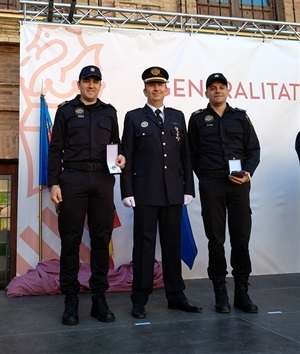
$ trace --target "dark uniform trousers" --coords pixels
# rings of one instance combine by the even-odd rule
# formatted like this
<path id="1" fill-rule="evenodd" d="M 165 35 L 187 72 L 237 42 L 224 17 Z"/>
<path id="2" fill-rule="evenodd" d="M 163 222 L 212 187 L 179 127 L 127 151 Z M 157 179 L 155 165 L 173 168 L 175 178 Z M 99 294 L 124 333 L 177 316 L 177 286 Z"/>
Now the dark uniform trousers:
<path id="1" fill-rule="evenodd" d="M 153 281 L 155 253 L 157 226 L 159 230 L 162 257 L 163 277 L 166 296 L 168 300 L 181 301 L 185 299 L 183 292 L 185 286 L 181 274 L 181 235 L 180 231 L 181 215 L 182 205 L 162 206 L 143 206 L 137 205 L 134 209 L 134 233 L 133 264 L 139 265 L 139 267 L 133 267 L 133 279 L 131 299 L 133 303 L 146 304 L 149 296 L 153 290 Z"/>
<path id="2" fill-rule="evenodd" d="M 109 287 L 107 279 L 108 269 L 109 244 L 113 228 L 114 209 L 113 200 L 113 187 L 116 179 L 106 171 L 95 171 L 91 172 L 68 169 L 64 169 L 60 175 L 60 185 L 63 199 L 58 217 L 58 226 L 61 238 L 60 283 L 62 294 L 77 294 L 80 290 L 80 284 L 78 280 L 78 275 L 80 263 L 79 256 L 79 251 L 83 233 L 85 218 L 87 217 L 91 246 L 90 260 L 91 268 L 91 276 L 89 282 L 90 288 L 94 293 L 101 292 L 105 292 Z"/>
<path id="3" fill-rule="evenodd" d="M 228 229 L 230 237 L 231 249 L 231 257 L 232 275 L 235 277 L 247 278 L 251 272 L 251 262 L 248 248 L 251 230 L 251 210 L 249 205 L 250 182 L 239 185 L 234 184 L 227 179 L 229 178 L 200 177 L 199 182 L 203 222 L 208 242 L 209 257 L 208 268 L 208 275 L 211 280 L 225 277 L 227 273 L 227 267 L 224 248 L 226 227 L 226 219 L 228 216 Z"/>

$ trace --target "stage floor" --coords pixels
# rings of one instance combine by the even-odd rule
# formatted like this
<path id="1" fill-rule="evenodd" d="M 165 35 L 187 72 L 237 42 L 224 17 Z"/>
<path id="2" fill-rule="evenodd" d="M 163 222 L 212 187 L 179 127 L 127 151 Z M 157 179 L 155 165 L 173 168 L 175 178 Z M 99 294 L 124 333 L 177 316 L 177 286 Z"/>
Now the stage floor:
<path id="1" fill-rule="evenodd" d="M 208 279 L 186 280 L 186 294 L 190 301 L 202 307 L 204 312 L 197 314 L 191 314 L 168 309 L 164 290 L 154 290 L 146 307 L 147 315 L 146 319 L 136 320 L 130 316 L 131 304 L 128 292 L 107 294 L 107 300 L 116 317 L 116 321 L 112 323 L 103 323 L 90 316 L 91 293 L 80 294 L 79 312 L 80 322 L 75 326 L 66 326 L 61 324 L 61 316 L 64 306 L 64 295 L 29 296 L 13 298 L 7 298 L 4 291 L 0 291 L 0 353 L 5 354 L 53 354 L 74 353 L 94 354 L 107 353 L 114 354 L 128 353 L 132 354 L 145 353 L 180 353 L 193 354 L 224 353 L 237 354 L 250 353 L 255 354 L 264 353 L 273 354 L 300 353 L 300 273 L 279 275 L 255 276 L 250 278 L 249 294 L 259 308 L 258 314 L 248 314 L 233 308 L 233 279 L 229 277 L 227 286 L 232 310 L 230 314 L 219 314 L 215 312 L 212 283 Z"/>

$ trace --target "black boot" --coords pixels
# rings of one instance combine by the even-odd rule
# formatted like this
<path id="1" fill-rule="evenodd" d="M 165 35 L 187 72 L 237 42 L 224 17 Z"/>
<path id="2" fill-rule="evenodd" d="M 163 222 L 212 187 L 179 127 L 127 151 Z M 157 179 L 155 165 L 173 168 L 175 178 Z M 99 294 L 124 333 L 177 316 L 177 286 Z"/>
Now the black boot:
<path id="1" fill-rule="evenodd" d="M 65 325 L 74 325 L 78 324 L 79 320 L 78 315 L 78 306 L 79 300 L 77 295 L 76 294 L 72 294 L 70 295 L 66 295 L 65 298 L 65 309 L 62 316 L 62 323 Z"/>
<path id="2" fill-rule="evenodd" d="M 92 304 L 91 315 L 92 317 L 96 317 L 98 321 L 105 322 L 112 322 L 116 319 L 113 313 L 109 308 L 106 301 L 105 295 L 102 293 L 96 293 L 92 295 Z"/>
<path id="3" fill-rule="evenodd" d="M 217 312 L 220 313 L 230 313 L 231 309 L 229 304 L 225 278 L 221 278 L 219 279 L 215 279 L 213 280 L 215 296 L 215 307 Z"/>
<path id="4" fill-rule="evenodd" d="M 248 294 L 248 279 L 242 279 L 238 278 L 240 279 L 235 279 L 235 285 L 234 302 L 234 306 L 245 312 L 250 313 L 256 313 L 258 312 L 258 308 L 251 300 Z"/>

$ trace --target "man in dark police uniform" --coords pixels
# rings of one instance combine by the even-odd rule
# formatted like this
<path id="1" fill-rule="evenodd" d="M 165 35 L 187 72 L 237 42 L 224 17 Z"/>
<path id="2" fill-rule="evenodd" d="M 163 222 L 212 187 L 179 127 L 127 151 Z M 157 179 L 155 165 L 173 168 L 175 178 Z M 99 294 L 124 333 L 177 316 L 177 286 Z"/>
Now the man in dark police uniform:
<path id="1" fill-rule="evenodd" d="M 181 259 L 181 219 L 182 203 L 189 204 L 194 198 L 194 185 L 185 120 L 183 113 L 172 108 L 166 108 L 163 102 L 167 92 L 167 84 L 169 76 L 165 69 L 158 67 L 150 67 L 143 72 L 142 77 L 144 84 L 144 94 L 147 98 L 147 104 L 143 107 L 128 112 L 125 117 L 122 143 L 127 161 L 121 177 L 121 192 L 124 205 L 128 207 L 133 207 L 134 213 L 133 278 L 131 299 L 133 304 L 132 311 L 132 316 L 139 319 L 146 317 L 145 306 L 153 289 L 153 280 L 157 226 L 159 230 L 162 258 L 164 285 L 169 308 L 190 312 L 201 312 L 201 308 L 189 303 L 183 292 L 185 286 L 182 278 Z"/>
<path id="2" fill-rule="evenodd" d="M 61 291 L 65 296 L 65 310 L 62 316 L 62 323 L 66 325 L 74 325 L 78 323 L 78 294 L 80 290 L 80 284 L 78 280 L 79 264 L 79 252 L 86 215 L 88 224 L 91 243 L 91 276 L 89 282 L 92 293 L 92 305 L 91 316 L 96 317 L 99 321 L 106 322 L 114 321 L 114 315 L 107 305 L 105 294 L 109 286 L 107 278 L 109 263 L 109 244 L 113 228 L 114 211 L 113 192 L 115 177 L 109 173 L 106 161 L 106 149 L 107 145 L 120 143 L 116 111 L 114 107 L 99 100 L 98 96 L 100 91 L 102 75 L 98 67 L 91 65 L 83 68 L 79 76 L 78 87 L 80 94 L 70 101 L 64 102 L 58 107 L 55 118 L 49 154 L 48 169 L 48 183 L 51 190 L 51 199 L 55 204 L 58 211 L 58 225 L 61 241 L 60 272 L 60 285 Z M 116 165 L 123 169 L 125 163 L 125 157 L 120 154 L 116 159 Z"/>
<path id="3" fill-rule="evenodd" d="M 226 218 L 228 215 L 228 228 L 230 236 L 232 273 L 235 283 L 234 306 L 246 312 L 255 313 L 259 310 L 251 300 L 248 294 L 248 279 L 251 272 L 251 263 L 249 253 L 249 244 L 251 228 L 250 189 L 250 179 L 259 163 L 260 157 L 260 145 L 253 126 L 245 111 L 237 108 L 232 108 L 226 101 L 229 94 L 227 79 L 220 73 L 214 73 L 207 78 L 206 85 L 206 96 L 209 100 L 207 108 L 198 110 L 191 115 L 188 130 L 193 169 L 199 180 L 200 197 L 201 201 L 203 222 L 208 242 L 209 257 L 208 274 L 214 285 L 216 311 L 220 313 L 230 313 L 230 307 L 227 292 L 225 278 L 227 274 L 227 268 L 224 248 L 226 224 Z M 239 168 L 234 168 L 231 175 L 231 166 L 239 166 Z"/>

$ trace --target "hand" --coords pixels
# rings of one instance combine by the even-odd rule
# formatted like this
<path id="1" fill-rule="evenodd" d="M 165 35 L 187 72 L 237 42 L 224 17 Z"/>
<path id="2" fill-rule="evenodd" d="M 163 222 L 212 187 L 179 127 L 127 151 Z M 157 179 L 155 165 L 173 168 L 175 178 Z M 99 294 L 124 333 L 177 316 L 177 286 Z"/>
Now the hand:
<path id="1" fill-rule="evenodd" d="M 121 168 L 122 169 L 124 168 L 126 163 L 126 159 L 125 156 L 124 156 L 120 154 L 121 155 L 118 155 L 115 162 L 117 166 Z"/>
<path id="2" fill-rule="evenodd" d="M 59 186 L 60 185 L 52 185 L 50 191 L 50 196 L 51 200 L 55 205 L 56 209 L 57 209 L 59 204 L 62 200 L 61 190 Z"/>
<path id="3" fill-rule="evenodd" d="M 193 196 L 189 195 L 184 195 L 184 203 L 185 205 L 189 205 L 193 200 Z"/>
<path id="4" fill-rule="evenodd" d="M 238 177 L 231 175 L 228 176 L 230 181 L 233 183 L 241 185 L 242 184 L 249 182 L 251 178 L 251 176 L 249 172 L 245 172 L 244 176 L 242 177 Z"/>
<path id="5" fill-rule="evenodd" d="M 135 207 L 135 200 L 133 196 L 129 197 L 127 197 L 122 200 L 123 204 L 127 207 Z"/>

